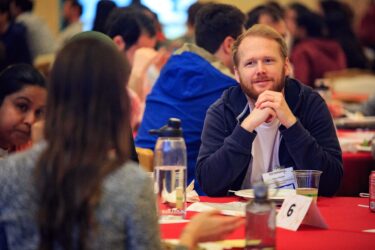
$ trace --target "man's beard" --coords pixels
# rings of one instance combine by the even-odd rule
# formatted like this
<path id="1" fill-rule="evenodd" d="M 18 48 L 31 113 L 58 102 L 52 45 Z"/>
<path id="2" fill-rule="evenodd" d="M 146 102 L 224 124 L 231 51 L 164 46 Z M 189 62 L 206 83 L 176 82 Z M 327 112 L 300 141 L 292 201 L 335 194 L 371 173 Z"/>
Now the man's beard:
<path id="1" fill-rule="evenodd" d="M 241 77 L 240 80 L 240 86 L 242 90 L 252 101 L 256 102 L 260 94 L 264 92 L 265 90 L 259 93 L 255 92 L 254 88 L 250 88 L 242 82 L 244 82 Z M 285 82 L 287 78 L 287 76 L 285 76 L 284 69 L 282 73 L 283 77 L 281 78 L 281 82 L 277 83 L 274 82 L 275 80 L 276 79 L 269 79 L 273 81 L 274 83 L 271 89 L 267 89 L 269 90 L 277 92 L 282 92 L 285 86 Z M 253 84 L 252 82 L 249 84 Z"/>

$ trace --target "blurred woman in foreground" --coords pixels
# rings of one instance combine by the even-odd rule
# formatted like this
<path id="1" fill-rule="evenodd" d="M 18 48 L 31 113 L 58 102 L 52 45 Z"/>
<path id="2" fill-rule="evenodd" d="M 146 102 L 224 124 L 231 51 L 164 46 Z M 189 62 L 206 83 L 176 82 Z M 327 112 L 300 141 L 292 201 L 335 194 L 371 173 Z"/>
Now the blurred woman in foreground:
<path id="1" fill-rule="evenodd" d="M 0 223 L 5 229 L 8 246 L 12 249 L 161 249 L 156 211 L 155 200 L 149 177 L 135 163 L 129 162 L 129 100 L 125 87 L 129 73 L 129 67 L 110 39 L 96 32 L 87 32 L 76 36 L 58 55 L 54 64 L 48 89 L 47 109 L 44 135 L 46 141 L 34 146 L 31 150 L 0 161 Z M 240 219 L 232 217 L 224 217 L 213 212 L 200 214 L 188 224 L 180 240 L 181 248 L 194 249 L 199 241 L 216 240 L 220 239 L 243 223 Z"/>

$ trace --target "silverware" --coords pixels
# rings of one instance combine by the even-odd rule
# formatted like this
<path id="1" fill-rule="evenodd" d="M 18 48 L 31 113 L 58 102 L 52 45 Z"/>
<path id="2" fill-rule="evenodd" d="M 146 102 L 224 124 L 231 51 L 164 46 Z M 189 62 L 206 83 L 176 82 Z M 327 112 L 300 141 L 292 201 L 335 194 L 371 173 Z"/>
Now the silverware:
<path id="1" fill-rule="evenodd" d="M 359 196 L 363 198 L 369 198 L 369 193 L 359 193 Z"/>

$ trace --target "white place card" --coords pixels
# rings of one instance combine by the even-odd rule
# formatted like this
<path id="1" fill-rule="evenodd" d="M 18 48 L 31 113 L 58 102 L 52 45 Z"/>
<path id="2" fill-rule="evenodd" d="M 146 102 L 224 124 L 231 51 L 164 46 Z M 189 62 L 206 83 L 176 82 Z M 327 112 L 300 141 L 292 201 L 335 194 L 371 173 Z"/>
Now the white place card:
<path id="1" fill-rule="evenodd" d="M 283 203 L 281 207 L 277 216 L 277 226 L 289 230 L 296 231 L 302 223 L 303 224 L 317 227 L 327 229 L 328 227 L 324 219 L 321 215 L 317 206 L 313 201 L 311 197 L 304 196 L 300 195 L 291 195 L 286 198 Z"/>
<path id="2" fill-rule="evenodd" d="M 268 188 L 275 188 L 279 189 L 283 188 L 288 189 L 295 189 L 296 185 L 293 173 L 293 169 L 294 168 L 291 167 L 287 168 L 283 168 L 274 170 L 274 171 L 262 174 L 263 181 L 270 187 Z"/>

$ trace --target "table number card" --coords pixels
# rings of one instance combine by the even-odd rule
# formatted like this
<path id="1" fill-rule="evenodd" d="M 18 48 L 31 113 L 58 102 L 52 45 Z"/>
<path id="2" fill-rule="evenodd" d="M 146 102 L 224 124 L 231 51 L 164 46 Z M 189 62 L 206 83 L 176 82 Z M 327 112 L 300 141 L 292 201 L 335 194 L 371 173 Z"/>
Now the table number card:
<path id="1" fill-rule="evenodd" d="M 300 195 L 291 195 L 286 198 L 283 203 L 281 207 L 277 216 L 277 226 L 286 229 L 294 231 L 298 229 L 301 224 L 309 225 L 325 229 L 329 227 L 321 215 L 317 206 L 312 200 L 312 198 Z"/>

